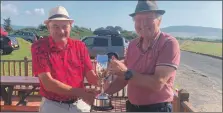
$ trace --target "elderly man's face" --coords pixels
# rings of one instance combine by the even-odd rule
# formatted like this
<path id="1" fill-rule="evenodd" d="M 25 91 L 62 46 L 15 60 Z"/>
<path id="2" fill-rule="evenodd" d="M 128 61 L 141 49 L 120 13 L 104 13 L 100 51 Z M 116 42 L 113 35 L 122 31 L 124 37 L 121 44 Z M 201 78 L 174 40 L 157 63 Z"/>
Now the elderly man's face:
<path id="1" fill-rule="evenodd" d="M 61 41 L 69 37 L 70 35 L 71 28 L 71 24 L 70 21 L 66 21 L 52 20 L 54 21 L 50 21 L 48 24 L 48 29 L 50 33 L 50 34 L 53 38 L 55 41 Z"/>
<path id="2" fill-rule="evenodd" d="M 136 31 L 138 34 L 139 35 L 143 38 L 153 38 L 153 37 L 155 34 L 159 29 L 160 23 L 161 21 L 158 17 L 157 19 L 157 14 L 154 12 L 144 12 L 142 13 L 136 14 L 134 18 L 135 23 L 135 27 Z"/>

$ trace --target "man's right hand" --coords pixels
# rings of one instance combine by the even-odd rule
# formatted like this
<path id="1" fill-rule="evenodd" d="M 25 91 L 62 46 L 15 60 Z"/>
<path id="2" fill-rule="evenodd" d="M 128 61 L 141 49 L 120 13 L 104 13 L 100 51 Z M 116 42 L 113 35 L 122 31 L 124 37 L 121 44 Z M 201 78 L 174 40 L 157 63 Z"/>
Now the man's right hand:
<path id="1" fill-rule="evenodd" d="M 96 95 L 100 93 L 101 92 L 95 89 L 85 89 L 85 91 L 82 96 L 83 101 L 90 105 L 93 105 L 94 101 Z"/>

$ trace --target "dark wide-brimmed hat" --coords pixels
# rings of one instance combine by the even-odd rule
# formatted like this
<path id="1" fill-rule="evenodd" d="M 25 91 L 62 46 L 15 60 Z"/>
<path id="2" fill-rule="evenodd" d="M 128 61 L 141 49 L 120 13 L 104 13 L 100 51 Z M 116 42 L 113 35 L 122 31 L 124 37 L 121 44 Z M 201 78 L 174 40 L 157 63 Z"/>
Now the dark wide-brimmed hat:
<path id="1" fill-rule="evenodd" d="M 134 17 L 137 13 L 146 12 L 155 12 L 161 15 L 163 15 L 165 12 L 165 10 L 159 10 L 159 9 L 155 1 L 140 0 L 139 0 L 134 13 L 130 14 L 131 17 Z"/>

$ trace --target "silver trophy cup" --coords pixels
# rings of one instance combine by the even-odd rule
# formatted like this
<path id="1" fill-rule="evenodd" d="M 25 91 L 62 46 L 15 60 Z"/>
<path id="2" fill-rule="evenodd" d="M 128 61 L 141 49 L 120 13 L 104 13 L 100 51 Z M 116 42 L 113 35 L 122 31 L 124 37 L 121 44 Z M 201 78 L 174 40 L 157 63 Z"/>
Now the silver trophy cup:
<path id="1" fill-rule="evenodd" d="M 98 111 L 103 111 L 110 110 L 114 108 L 112 105 L 111 101 L 111 97 L 108 94 L 104 93 L 104 81 L 108 74 L 107 75 L 108 62 L 109 60 L 107 55 L 97 55 L 96 60 L 96 72 L 100 79 L 101 87 L 101 93 L 96 96 L 93 104 L 92 109 Z"/>

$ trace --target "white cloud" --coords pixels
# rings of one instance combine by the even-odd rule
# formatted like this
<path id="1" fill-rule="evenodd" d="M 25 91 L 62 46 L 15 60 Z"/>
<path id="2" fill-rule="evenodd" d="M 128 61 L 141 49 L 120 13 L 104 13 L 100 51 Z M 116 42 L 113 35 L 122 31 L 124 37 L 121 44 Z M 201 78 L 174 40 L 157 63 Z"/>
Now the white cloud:
<path id="1" fill-rule="evenodd" d="M 25 13 L 29 15 L 33 15 L 31 14 L 36 15 L 44 15 L 45 13 L 44 9 L 42 8 L 36 8 L 32 10 L 26 10 Z"/>
<path id="2" fill-rule="evenodd" d="M 31 15 L 31 11 L 27 10 L 24 12 L 29 15 Z"/>
<path id="3" fill-rule="evenodd" d="M 19 14 L 18 10 L 16 6 L 12 4 L 2 4 L 1 2 L 1 13 L 10 14 L 8 15 L 12 14 L 17 15 Z"/>
<path id="4" fill-rule="evenodd" d="M 36 8 L 35 10 L 34 8 L 34 12 L 39 15 L 44 15 L 45 13 L 43 8 Z"/>

